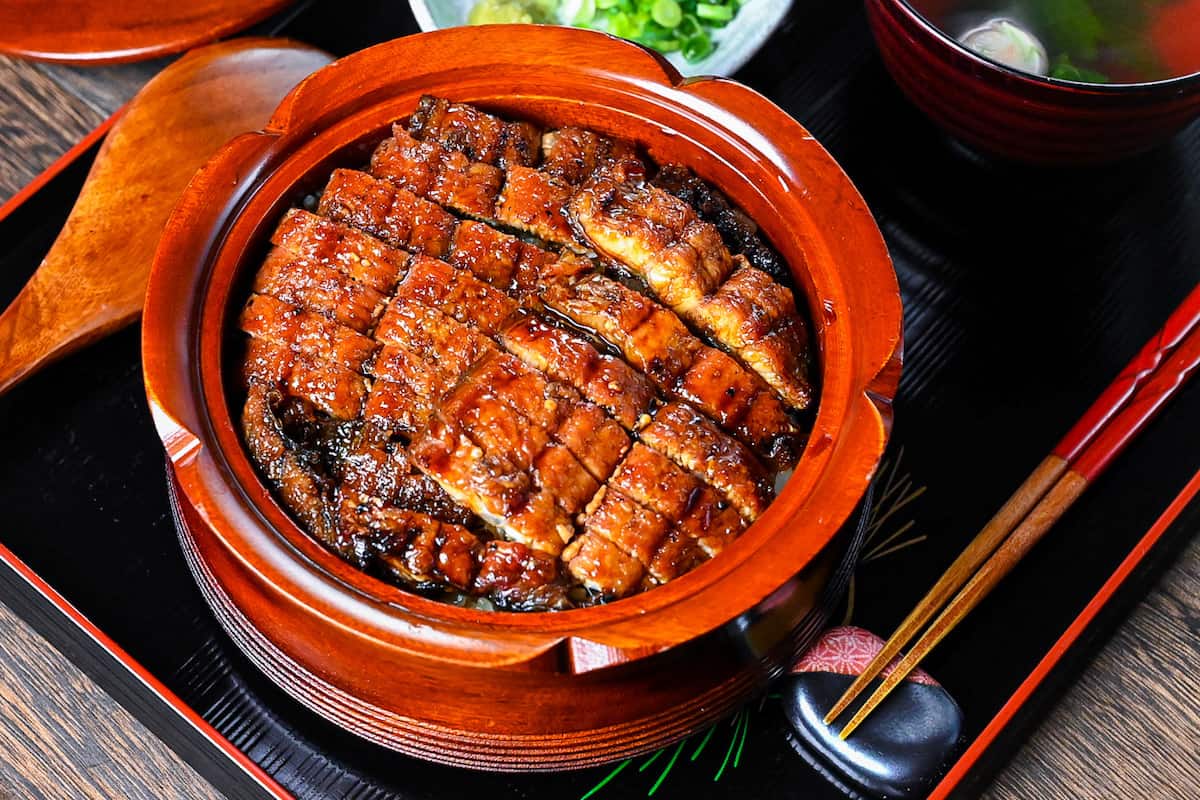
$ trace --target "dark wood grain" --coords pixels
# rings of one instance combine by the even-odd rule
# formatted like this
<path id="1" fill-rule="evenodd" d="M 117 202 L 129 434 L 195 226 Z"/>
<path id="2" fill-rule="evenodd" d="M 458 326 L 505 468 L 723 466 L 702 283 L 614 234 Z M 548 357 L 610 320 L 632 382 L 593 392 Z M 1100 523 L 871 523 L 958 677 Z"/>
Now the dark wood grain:
<path id="1" fill-rule="evenodd" d="M 1080 798 L 1192 799 L 1200 788 L 1200 671 L 1200 538 L 1195 538 L 1179 559 L 1129 618 L 993 784 L 986 796 L 992 800 L 1073 800 Z"/>
<path id="2" fill-rule="evenodd" d="M 168 65 L 175 57 L 168 57 L 131 65 L 77 67 L 65 65 L 36 64 L 36 68 L 60 86 L 69 94 L 106 116 L 131 98 L 142 85 Z"/>
<path id="3" fill-rule="evenodd" d="M 105 118 L 107 113 L 82 101 L 33 64 L 0 56 L 0 178 L 0 202 L 7 199 Z M 126 87 L 135 89 L 134 78 L 126 79 Z"/>
<path id="4" fill-rule="evenodd" d="M 0 604 L 0 800 L 51 800 L 55 798 L 153 800 L 160 798 L 219 799 L 219 794 L 98 686 L 4 606 Z"/>
<path id="5" fill-rule="evenodd" d="M 1200 692 L 1195 665 L 1200 662 L 1200 543 L 1198 539 L 1160 581 L 985 794 L 995 800 L 1102 798 L 1192 798 L 1200 781 L 1200 760 L 1194 744 L 1200 737 Z M 36 635 L 17 637 L 9 631 L 21 624 L 0 606 L 0 635 L 7 636 L 0 654 L 0 687 L 17 701 L 0 707 L 0 725 L 41 715 L 69 721 L 78 739 L 95 741 L 112 735 L 102 726 L 106 720 L 119 727 L 121 748 L 107 754 L 112 783 L 120 789 L 91 797 L 146 797 L 147 776 L 136 769 L 162 744 L 99 690 L 75 691 L 91 682 Z M 111 87 L 72 95 L 73 80 L 54 67 L 36 67 L 0 56 L 0 203 L 13 194 L 138 88 L 149 76 L 133 67 L 106 71 Z M 0 744 L 0 798 L 63 797 L 63 774 L 95 772 L 97 760 L 73 749 L 50 746 L 40 741 L 5 741 Z M 195 777 L 153 797 L 208 797 L 216 795 Z M 81 714 L 69 695 L 86 699 L 96 711 Z M 67 697 L 38 691 L 38 687 L 71 687 Z M 160 767 L 159 773 L 191 774 L 186 766 Z"/>

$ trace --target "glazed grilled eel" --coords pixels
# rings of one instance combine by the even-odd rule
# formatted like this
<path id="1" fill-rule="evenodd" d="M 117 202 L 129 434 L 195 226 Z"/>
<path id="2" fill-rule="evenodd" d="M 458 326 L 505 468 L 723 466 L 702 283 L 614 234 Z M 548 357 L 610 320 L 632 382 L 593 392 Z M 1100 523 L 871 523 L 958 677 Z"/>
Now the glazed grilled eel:
<path id="1" fill-rule="evenodd" d="M 672 580 L 721 552 L 772 501 L 774 471 L 792 466 L 803 447 L 803 432 L 789 411 L 808 401 L 802 361 L 782 362 L 771 348 L 796 314 L 789 290 L 725 250 L 719 232 L 661 199 L 684 203 L 643 180 L 635 147 L 578 128 L 542 132 L 531 124 L 505 121 L 470 106 L 425 97 L 406 130 L 398 125 L 372 155 L 370 173 L 335 169 L 314 213 L 294 208 L 280 221 L 239 322 L 249 339 L 242 369 L 246 398 L 241 419 L 248 450 L 285 505 L 314 536 L 350 562 L 407 586 L 441 595 L 478 597 L 510 609 L 553 609 L 620 597 Z M 592 248 L 643 279 L 663 305 L 608 276 L 589 257 Z M 615 242 L 614 219 L 634 214 L 629 243 Z M 655 282 L 664 262 L 681 284 Z M 722 346 L 718 350 L 697 338 L 685 321 Z M 658 231 L 664 213 L 686 221 Z"/>
<path id="2" fill-rule="evenodd" d="M 466 155 L 508 168 L 507 179 L 497 169 L 491 185 L 504 187 L 488 197 L 492 219 L 559 244 L 576 247 L 576 239 L 643 279 L 658 298 L 760 375 L 793 409 L 806 409 L 813 395 L 807 374 L 807 330 L 798 315 L 792 292 L 768 273 L 779 273 L 754 231 L 717 207 L 713 191 L 703 191 L 676 171 L 664 175 L 664 185 L 703 203 L 703 211 L 722 222 L 723 231 L 699 215 L 688 202 L 646 180 L 646 166 L 629 147 L 569 128 L 545 138 L 548 164 L 541 170 L 530 170 L 528 157 L 515 165 L 492 153 L 500 153 L 500 126 L 477 121 L 482 112 L 436 98 L 424 97 L 407 134 L 397 129 L 372 158 L 372 171 L 404 184 L 415 164 Z M 724 242 L 723 232 L 746 254 L 733 257 Z M 766 272 L 750 264 L 749 256 L 770 269 Z M 473 126 L 476 136 L 464 138 L 463 129 Z"/>

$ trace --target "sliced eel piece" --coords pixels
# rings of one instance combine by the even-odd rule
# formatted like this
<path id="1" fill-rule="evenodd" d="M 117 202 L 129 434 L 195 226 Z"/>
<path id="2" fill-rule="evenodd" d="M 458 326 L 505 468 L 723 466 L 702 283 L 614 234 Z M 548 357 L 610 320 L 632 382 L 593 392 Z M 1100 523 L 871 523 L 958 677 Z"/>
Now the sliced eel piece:
<path id="1" fill-rule="evenodd" d="M 627 141 L 605 137 L 592 131 L 575 127 L 566 127 L 546 132 L 542 139 L 542 160 L 539 169 L 572 185 L 582 184 L 602 163 L 614 160 L 637 159 L 636 146 Z"/>
<path id="2" fill-rule="evenodd" d="M 451 374 L 432 366 L 403 347 L 387 344 L 381 351 L 374 370 L 375 380 L 366 401 L 363 412 L 366 418 L 393 431 L 410 435 L 420 428 L 436 410 L 444 393 L 454 386 L 457 378 Z"/>
<path id="3" fill-rule="evenodd" d="M 519 543 L 502 540 L 494 540 L 485 543 L 473 589 L 475 593 L 487 596 L 503 608 L 513 610 L 566 608 L 569 604 L 563 586 L 558 580 L 558 559 Z"/>
<path id="4" fill-rule="evenodd" d="M 240 317 L 241 329 L 252 336 L 283 346 L 287 346 L 313 357 L 325 359 L 349 370 L 361 372 L 365 364 L 374 354 L 378 346 L 373 340 L 319 313 L 291 305 L 271 296 L 255 294 L 251 296 Z"/>
<path id="5" fill-rule="evenodd" d="M 404 448 L 391 440 L 391 433 L 386 427 L 366 422 L 360 426 L 353 445 L 349 448 L 340 466 L 341 476 L 341 491 L 386 500 L 394 497 L 400 477 L 412 473 L 414 468 Z"/>
<path id="6" fill-rule="evenodd" d="M 447 523 L 417 511 L 386 505 L 359 503 L 349 510 L 348 528 L 371 532 L 376 557 L 383 566 L 407 584 L 420 588 L 451 587 L 462 590 L 470 589 L 478 569 L 478 560 L 484 547 L 478 538 L 463 526 Z"/>
<path id="7" fill-rule="evenodd" d="M 355 170 L 337 169 L 333 173 L 323 192 L 318 209 L 321 215 L 371 234 L 393 246 L 440 259 L 449 251 L 458 219 L 439 206 L 389 182 Z"/>
<path id="8" fill-rule="evenodd" d="M 247 344 L 247 355 L 242 369 L 246 384 L 258 384 L 284 389 L 291 395 L 307 400 L 323 412 L 336 419 L 351 420 L 359 416 L 367 395 L 367 387 L 361 376 L 340 366 L 262 339 L 251 338 Z"/>
<path id="9" fill-rule="evenodd" d="M 705 298 L 691 310 L 690 319 L 700 328 L 734 352 L 770 385 L 794 408 L 805 408 L 811 401 L 812 393 L 807 374 L 807 330 L 797 315 L 794 298 L 791 291 L 762 271 L 749 266 L 740 256 L 741 265 L 715 293 Z"/>
<path id="10" fill-rule="evenodd" d="M 280 390 L 286 387 L 286 383 L 290 373 L 295 353 L 290 348 L 257 338 L 251 338 L 246 343 L 245 356 L 242 363 L 242 377 L 244 386 L 261 385 Z"/>
<path id="11" fill-rule="evenodd" d="M 556 503 L 552 496 L 536 487 L 529 472 L 513 465 L 502 452 L 488 450 L 471 438 L 464 429 L 438 412 L 412 440 L 410 454 L 417 466 L 441 485 L 452 498 L 465 505 L 509 539 L 556 556 L 575 533 L 570 518 Z"/>
<path id="12" fill-rule="evenodd" d="M 406 296 L 398 295 L 389 305 L 376 330 L 376 337 L 383 345 L 372 366 L 372 373 L 377 378 L 363 411 L 367 417 L 402 433 L 412 434 L 426 422 L 441 403 L 445 393 L 452 389 L 478 360 L 499 349 L 489 338 L 438 311 Z"/>
<path id="13" fill-rule="evenodd" d="M 728 355 L 712 348 L 705 347 L 698 350 L 695 358 L 687 370 L 676 382 L 673 393 L 709 414 L 722 428 L 729 430 L 745 415 L 758 392 L 761 384 Z"/>
<path id="14" fill-rule="evenodd" d="M 553 497 L 566 515 L 573 516 L 583 509 L 620 458 L 604 426 L 605 418 L 597 420 L 566 398 L 557 396 L 545 379 L 506 354 L 495 354 L 480 361 L 462 383 L 444 399 L 442 413 L 459 425 L 487 452 L 502 453 L 514 467 L 529 471 L 535 488 Z M 621 432 L 621 440 L 616 446 L 627 447 L 627 441 Z M 605 470 L 597 477 L 594 472 Z"/>
<path id="15" fill-rule="evenodd" d="M 568 206 L 568 215 L 577 232 L 600 253 L 622 264 L 644 279 L 652 290 L 664 303 L 682 313 L 716 289 L 732 269 L 730 255 L 715 228 L 699 219 L 690 206 L 673 196 L 644 182 L 643 167 L 623 161 L 606 165 L 597 170 L 572 198 Z"/>
<path id="16" fill-rule="evenodd" d="M 574 454 L 593 477 L 600 482 L 606 481 L 630 446 L 630 439 L 620 425 L 610 418 L 597 406 L 584 400 L 571 404 L 571 410 L 554 433 L 556 439 L 561 442 Z"/>
<path id="17" fill-rule="evenodd" d="M 789 272 L 782 258 L 762 238 L 754 221 L 739 209 L 732 205 L 723 194 L 682 165 L 668 164 L 661 166 L 655 174 L 652 183 L 687 203 L 705 220 L 715 225 L 732 254 L 745 256 L 751 265 L 763 271 L 779 282 L 790 280 Z"/>
<path id="18" fill-rule="evenodd" d="M 377 378 L 372 385 L 363 407 L 363 417 L 366 423 L 410 435 L 420 428 L 432 410 L 425 406 L 408 385 Z"/>
<path id="19" fill-rule="evenodd" d="M 435 359 L 422 356 L 403 346 L 395 344 L 386 344 L 380 350 L 372 365 L 370 372 L 374 378 L 406 386 L 418 398 L 432 409 L 438 405 L 443 394 L 457 383 L 459 376 L 451 363 L 450 369 L 444 369 Z"/>
<path id="20" fill-rule="evenodd" d="M 700 545 L 697 539 L 687 531 L 677 526 L 668 531 L 659 544 L 647 568 L 648 586 L 666 583 L 692 570 L 709 560 L 710 556 Z"/>
<path id="21" fill-rule="evenodd" d="M 451 423 L 462 430 L 486 452 L 500 454 L 517 469 L 528 470 L 535 459 L 550 442 L 550 433 L 512 409 L 502 396 L 505 392 L 505 386 L 492 381 L 485 362 L 444 398 L 440 411 Z"/>
<path id="22" fill-rule="evenodd" d="M 528 314 L 518 319 L 501 333 L 500 340 L 504 347 L 532 367 L 576 389 L 588 400 L 604 409 L 628 430 L 634 430 L 642 417 L 650 411 L 655 396 L 653 388 L 647 380 L 623 361 L 608 354 L 600 352 L 584 337 L 551 324 L 539 316 Z"/>
<path id="23" fill-rule="evenodd" d="M 674 462 L 639 441 L 634 444 L 610 480 L 609 486 L 620 490 L 641 504 L 661 515 L 673 524 L 679 522 L 691 507 L 703 484 L 696 476 L 678 466 Z"/>
<path id="24" fill-rule="evenodd" d="M 643 506 L 621 490 L 613 487 L 610 482 L 592 502 L 583 526 L 583 535 L 597 534 L 610 541 L 644 567 L 649 564 L 658 548 L 659 543 L 671 526 L 670 522 L 659 514 Z"/>
<path id="25" fill-rule="evenodd" d="M 453 266 L 467 270 L 486 283 L 504 290 L 509 288 L 524 249 L 530 246 L 515 237 L 501 232 L 483 222 L 469 220 L 461 222 L 456 231 L 451 251 L 447 259 Z"/>
<path id="26" fill-rule="evenodd" d="M 616 281 L 596 273 L 569 285 L 559 283 L 545 287 L 540 296 L 545 304 L 582 327 L 592 331 L 622 352 L 626 360 L 660 387 L 671 386 L 690 366 L 702 344 L 690 333 L 676 315 L 650 299 Z"/>
<path id="27" fill-rule="evenodd" d="M 807 438 L 805 431 L 788 414 L 777 394 L 765 385 L 753 398 L 745 414 L 738 419 L 732 431 L 738 439 L 745 443 L 767 464 L 780 471 L 794 467 L 802 454 Z"/>
<path id="28" fill-rule="evenodd" d="M 255 279 L 253 290 L 260 294 L 270 296 L 294 306 L 322 314 L 359 333 L 367 333 L 383 307 L 384 295 L 369 286 L 350 279 L 335 269 L 316 262 L 293 258 L 291 253 L 281 248 L 273 248 Z"/>
<path id="29" fill-rule="evenodd" d="M 564 214 L 564 207 L 574 191 L 571 185 L 552 175 L 521 165 L 512 165 L 503 170 L 485 163 L 471 161 L 461 152 L 450 150 L 429 139 L 418 141 L 402 129 L 395 128 L 392 137 L 383 141 L 372 154 L 370 168 L 372 175 L 457 212 L 529 233 L 546 241 L 575 247 L 579 247 Z"/>
<path id="30" fill-rule="evenodd" d="M 466 525 L 475 520 L 467 510 L 453 502 L 437 484 L 416 469 L 401 442 L 395 440 L 387 427 L 366 421 L 359 428 L 339 467 L 341 482 L 338 489 L 343 496 L 353 495 L 364 501 L 413 510 L 432 516 L 444 522 Z"/>
<path id="31" fill-rule="evenodd" d="M 401 126 L 395 125 L 392 137 L 383 141 L 372 154 L 370 165 L 371 174 L 460 213 L 483 218 L 493 218 L 504 179 L 504 172 L 495 166 L 471 161 L 464 153 L 446 149 L 433 140 L 416 141 Z"/>
<path id="32" fill-rule="evenodd" d="M 272 235 L 271 242 L 300 260 L 310 260 L 338 270 L 349 277 L 382 293 L 389 293 L 397 282 L 407 263 L 408 255 L 361 231 L 301 209 L 290 209 Z"/>
<path id="33" fill-rule="evenodd" d="M 575 227 L 599 252 L 619 262 L 646 281 L 653 292 L 666 304 L 733 353 L 758 374 L 793 408 L 804 409 L 812 398 L 806 372 L 806 339 L 790 290 L 760 270 L 750 267 L 742 255 L 733 260 L 714 226 L 699 219 L 688 204 L 644 181 L 638 171 L 621 162 L 601 167 L 570 202 L 569 215 Z"/>
<path id="34" fill-rule="evenodd" d="M 459 223 L 447 261 L 454 266 L 468 271 L 481 280 L 501 290 L 520 296 L 531 294 L 542 284 L 571 278 L 595 268 L 590 261 L 577 254 L 566 251 L 558 254 L 550 252 L 482 222 L 469 220 Z"/>
<path id="35" fill-rule="evenodd" d="M 608 539 L 593 530 L 579 536 L 563 551 L 561 559 L 572 576 L 590 590 L 611 600 L 628 595 L 640 586 L 646 570 L 637 559 L 627 554 Z"/>
<path id="36" fill-rule="evenodd" d="M 546 287 L 540 294 L 545 304 L 578 325 L 591 330 L 621 351 L 629 363 L 643 371 L 664 394 L 688 401 L 716 421 L 721 428 L 750 446 L 755 453 L 779 469 L 794 465 L 803 446 L 802 433 L 782 404 L 759 377 L 749 372 L 727 354 L 702 344 L 672 312 L 626 286 L 601 275 L 590 275 L 572 284 L 558 284 Z"/>
<path id="37" fill-rule="evenodd" d="M 509 354 L 500 354 L 481 363 L 471 377 L 492 386 L 509 407 L 547 432 L 556 441 L 565 446 L 593 478 L 599 482 L 606 481 L 629 446 L 629 439 L 621 427 L 598 407 L 581 399 L 572 388 L 552 381 Z"/>
<path id="38" fill-rule="evenodd" d="M 677 529 L 683 532 L 696 541 L 700 548 L 710 557 L 714 557 L 742 533 L 747 525 L 734 506 L 711 487 L 704 485 L 691 506 L 677 525 Z"/>
<path id="39" fill-rule="evenodd" d="M 242 431 L 251 456 L 275 487 L 287 508 L 296 515 L 308 530 L 326 545 L 336 549 L 347 557 L 353 557 L 353 550 L 340 548 L 329 504 L 327 480 L 310 465 L 309 461 L 285 435 L 273 408 L 283 399 L 277 389 L 263 385 L 250 385 L 242 413 Z"/>
<path id="40" fill-rule="evenodd" d="M 417 471 L 414 466 L 414 472 L 400 476 L 391 502 L 398 507 L 417 510 L 435 517 L 444 522 L 480 527 L 480 521 L 466 508 L 454 502 L 437 483 L 428 476 Z"/>
<path id="41" fill-rule="evenodd" d="M 601 484 L 580 462 L 567 447 L 559 444 L 551 444 L 535 457 L 531 470 L 535 484 L 538 488 L 554 497 L 560 508 L 568 515 L 573 517 L 581 512 L 600 489 Z"/>
<path id="42" fill-rule="evenodd" d="M 728 540 L 738 535 L 743 527 L 742 520 L 732 507 L 699 479 L 656 451 L 638 442 L 631 450 L 608 484 L 621 490 L 639 503 L 661 515 L 673 525 L 672 530 L 664 537 L 647 566 L 648 574 L 659 583 L 664 583 L 702 563 L 721 549 Z"/>
<path id="43" fill-rule="evenodd" d="M 692 404 L 712 418 L 725 431 L 731 433 L 753 450 L 755 454 L 776 469 L 785 469 L 794 466 L 803 448 L 804 440 L 803 432 L 791 417 L 780 399 L 757 375 L 746 370 L 734 359 L 722 351 L 706 347 L 701 350 L 688 370 L 677 382 L 671 394 Z"/>
<path id="44" fill-rule="evenodd" d="M 416 255 L 411 262 L 409 272 L 397 287 L 396 301 L 403 300 L 422 304 L 451 317 L 460 323 L 472 325 L 480 331 L 490 334 L 498 331 L 517 308 L 517 302 L 498 289 L 480 280 L 469 272 L 455 268 L 445 262 Z"/>
<path id="45" fill-rule="evenodd" d="M 457 377 L 479 358 L 498 349 L 493 341 L 475 329 L 456 320 L 432 306 L 422 302 L 422 297 L 409 294 L 401 283 L 401 288 L 389 304 L 376 329 L 375 336 L 382 343 L 400 345 L 418 355 L 427 363 L 436 363 L 444 372 Z"/>
<path id="46" fill-rule="evenodd" d="M 581 249 L 565 215 L 565 206 L 574 193 L 573 187 L 566 182 L 547 173 L 527 167 L 513 166 L 506 169 L 504 186 L 495 210 L 495 218 L 502 224 L 530 234 L 550 243 Z"/>
<path id="47" fill-rule="evenodd" d="M 464 153 L 471 160 L 506 167 L 512 165 L 532 166 L 537 162 L 541 141 L 541 130 L 530 122 L 509 122 L 465 103 L 453 103 L 445 99 L 427 95 L 422 97 L 409 122 L 409 133 L 416 139 L 434 141 L 448 149 Z"/>
<path id="48" fill-rule="evenodd" d="M 461 222 L 454 230 L 448 254 L 420 251 L 444 257 L 456 266 L 470 270 L 480 278 L 498 288 L 531 291 L 539 281 L 575 274 L 592 265 L 586 259 L 561 256 L 493 228 L 493 224 L 503 225 L 577 251 L 582 250 L 567 221 L 563 208 L 574 189 L 551 175 L 522 166 L 513 166 L 504 171 L 482 163 L 468 161 L 462 153 L 448 150 L 431 141 L 418 141 L 397 128 L 392 138 L 381 143 L 372 156 L 371 175 L 401 188 L 398 200 L 406 197 L 404 191 L 478 219 Z M 363 204 L 351 198 L 367 190 L 338 188 L 351 199 L 342 199 L 339 213 L 345 214 Z M 386 222 L 370 221 L 362 224 L 384 229 Z M 400 241 L 404 236 L 402 227 L 393 234 Z M 338 187 L 349 184 L 346 178 Z"/>
<path id="49" fill-rule="evenodd" d="M 723 433 L 709 420 L 687 404 L 672 402 L 659 409 L 654 418 L 640 433 L 642 441 L 670 458 L 682 467 L 702 477 L 732 503 L 748 522 L 757 519 L 773 497 L 773 488 L 763 467 L 744 445 Z"/>

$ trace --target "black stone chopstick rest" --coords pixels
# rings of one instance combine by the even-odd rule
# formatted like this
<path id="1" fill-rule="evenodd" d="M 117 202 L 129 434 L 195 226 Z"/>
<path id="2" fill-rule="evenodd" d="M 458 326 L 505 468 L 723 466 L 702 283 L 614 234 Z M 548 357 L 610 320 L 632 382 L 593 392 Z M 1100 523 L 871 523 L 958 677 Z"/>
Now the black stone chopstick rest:
<path id="1" fill-rule="evenodd" d="M 917 670 L 844 742 L 837 733 L 871 691 L 864 692 L 850 709 L 831 726 L 822 722 L 825 714 L 884 644 L 882 639 L 860 628 L 841 627 L 828 630 L 794 667 L 791 675 L 782 682 L 782 707 L 792 729 L 791 744 L 802 757 L 850 798 L 923 798 L 941 774 L 960 741 L 963 721 L 962 710 L 946 690 L 922 670 Z"/>

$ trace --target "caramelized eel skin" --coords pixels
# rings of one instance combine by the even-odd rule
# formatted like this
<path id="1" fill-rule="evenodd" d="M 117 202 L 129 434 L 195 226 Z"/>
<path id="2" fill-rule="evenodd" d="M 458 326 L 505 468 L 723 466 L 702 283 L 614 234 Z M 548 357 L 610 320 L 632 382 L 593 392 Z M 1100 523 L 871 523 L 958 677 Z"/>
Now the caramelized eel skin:
<path id="1" fill-rule="evenodd" d="M 335 169 L 314 212 L 293 208 L 280 222 L 238 323 L 245 334 L 243 432 L 250 455 L 300 524 L 341 557 L 388 580 L 438 597 L 480 597 L 501 608 L 542 611 L 613 599 L 669 582 L 717 555 L 763 512 L 773 497 L 773 473 L 793 466 L 804 446 L 804 431 L 793 414 L 812 399 L 806 371 L 807 336 L 780 263 L 749 220 L 713 188 L 682 167 L 667 165 L 650 178 L 635 146 L 576 127 L 544 132 L 529 123 L 501 119 L 472 106 L 426 96 L 410 119 L 375 148 L 367 170 Z"/>

